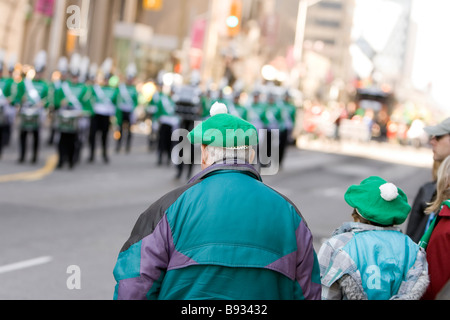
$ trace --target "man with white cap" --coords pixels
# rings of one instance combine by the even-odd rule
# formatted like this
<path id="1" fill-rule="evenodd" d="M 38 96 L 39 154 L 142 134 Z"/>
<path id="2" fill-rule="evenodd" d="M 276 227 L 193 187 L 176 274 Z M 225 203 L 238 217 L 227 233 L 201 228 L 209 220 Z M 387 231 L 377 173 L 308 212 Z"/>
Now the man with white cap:
<path id="1" fill-rule="evenodd" d="M 429 217 L 433 218 L 434 215 L 427 216 L 424 212 L 429 203 L 433 201 L 436 191 L 436 181 L 432 181 L 423 185 L 419 190 L 414 201 L 407 227 L 406 234 L 410 236 L 414 241 L 419 242 L 428 225 Z M 433 155 L 433 159 L 435 163 L 435 170 L 437 170 L 440 164 L 446 157 L 450 155 L 450 117 L 435 126 L 429 126 L 424 128 L 425 132 L 430 136 L 430 143 L 432 147 Z"/>
<path id="2" fill-rule="evenodd" d="M 424 128 L 425 132 L 429 134 L 431 138 L 430 143 L 433 149 L 433 159 L 436 161 L 443 161 L 450 153 L 450 117 L 449 117 L 437 125 L 433 126 L 426 127 Z"/>
<path id="3" fill-rule="evenodd" d="M 220 299 L 243 300 L 301 300 L 320 299 L 321 291 L 318 262 L 313 246 L 311 233 L 300 212 L 292 202 L 281 194 L 264 184 L 258 171 L 251 165 L 258 139 L 256 128 L 247 121 L 229 114 L 225 105 L 218 103 L 211 108 L 211 117 L 193 129 L 187 136 L 191 144 L 201 144 L 202 154 L 202 172 L 193 177 L 187 185 L 168 193 L 141 215 L 134 228 L 130 237 L 121 250 L 113 273 L 117 282 L 114 298 L 121 300 L 141 300 L 150 299 L 171 300 Z"/>

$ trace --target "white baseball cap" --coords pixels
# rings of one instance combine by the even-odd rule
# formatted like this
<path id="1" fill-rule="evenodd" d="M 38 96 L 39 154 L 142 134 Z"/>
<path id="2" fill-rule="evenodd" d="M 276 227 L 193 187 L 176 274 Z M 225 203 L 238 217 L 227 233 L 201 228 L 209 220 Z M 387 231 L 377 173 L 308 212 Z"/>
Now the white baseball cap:
<path id="1" fill-rule="evenodd" d="M 437 125 L 433 126 L 429 126 L 424 128 L 425 132 L 431 136 L 440 136 L 448 134 L 450 134 L 450 117 L 449 117 Z"/>

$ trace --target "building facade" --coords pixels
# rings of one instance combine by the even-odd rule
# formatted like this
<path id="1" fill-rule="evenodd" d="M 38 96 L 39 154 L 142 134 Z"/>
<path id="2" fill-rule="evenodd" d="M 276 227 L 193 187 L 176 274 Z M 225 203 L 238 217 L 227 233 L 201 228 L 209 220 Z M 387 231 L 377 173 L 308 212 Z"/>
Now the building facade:
<path id="1" fill-rule="evenodd" d="M 62 56 L 69 57 L 75 52 L 90 58 L 91 62 L 99 65 L 108 57 L 113 58 L 116 72 L 123 72 L 129 62 L 136 62 L 143 78 L 154 78 L 159 70 L 174 71 L 187 74 L 192 69 L 201 69 L 204 79 L 211 79 L 217 82 L 225 75 L 234 78 L 242 78 L 248 86 L 261 79 L 261 70 L 264 65 L 271 64 L 283 75 L 282 82 L 300 62 L 303 73 L 292 75 L 302 80 L 317 77 L 318 73 L 311 74 L 303 71 L 318 69 L 309 65 L 311 61 L 324 63 L 323 71 L 315 83 L 315 88 L 328 79 L 348 80 L 349 64 L 348 51 L 353 0 L 322 0 L 309 7 L 304 31 L 303 60 L 298 62 L 293 55 L 295 45 L 294 40 L 298 38 L 298 14 L 300 1 L 266 0 L 66 0 L 0 0 L 0 16 L 5 23 L 0 30 L 0 43 L 8 52 L 18 54 L 18 60 L 25 64 L 32 64 L 37 51 L 44 50 L 48 52 L 48 69 L 50 73 L 57 68 L 57 59 Z M 238 6 L 239 24 L 237 32 L 231 32 L 226 20 Z"/>

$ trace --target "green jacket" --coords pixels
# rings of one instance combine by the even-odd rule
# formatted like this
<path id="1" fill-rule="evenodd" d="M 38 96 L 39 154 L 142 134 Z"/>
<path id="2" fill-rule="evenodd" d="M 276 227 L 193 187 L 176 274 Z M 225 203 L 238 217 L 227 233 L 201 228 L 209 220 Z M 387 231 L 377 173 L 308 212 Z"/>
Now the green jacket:
<path id="1" fill-rule="evenodd" d="M 11 78 L 0 78 L 0 89 L 2 92 L 4 97 L 8 99 L 10 102 L 11 94 L 11 87 L 14 82 L 15 81 Z"/>
<path id="2" fill-rule="evenodd" d="M 22 98 L 25 93 L 25 86 L 23 81 L 14 81 L 11 83 L 10 90 L 10 95 L 9 97 L 12 105 L 15 106 L 21 104 Z"/>
<path id="3" fill-rule="evenodd" d="M 122 84 L 116 88 L 115 98 L 113 102 L 116 106 L 116 116 L 118 124 L 122 124 L 123 120 L 123 112 L 133 112 L 136 108 L 138 104 L 138 92 L 135 86 Z"/>
<path id="4" fill-rule="evenodd" d="M 145 211 L 137 221 L 129 239 L 120 251 L 114 271 L 114 276 L 117 282 L 114 299 L 205 300 L 220 299 L 243 300 L 320 299 L 321 293 L 319 268 L 311 233 L 300 212 L 289 199 L 264 184 L 258 172 L 249 164 L 215 164 L 195 176 L 187 185 L 168 193 Z"/>
<path id="5" fill-rule="evenodd" d="M 252 106 L 253 109 L 258 116 L 260 120 L 263 124 L 265 128 L 275 129 L 279 129 L 283 124 L 281 114 L 281 110 L 277 103 L 270 104 L 261 102 Z"/>
<path id="6" fill-rule="evenodd" d="M 55 109 L 53 110 L 59 110 L 61 106 L 61 104 L 65 97 L 65 95 L 62 89 L 62 85 L 63 81 L 55 81 L 50 84 L 49 89 L 49 106 L 53 108 Z"/>
<path id="7" fill-rule="evenodd" d="M 169 96 L 162 92 L 156 92 L 151 101 L 149 106 L 153 111 L 152 116 L 154 121 L 160 120 L 159 119 L 163 116 L 175 116 L 175 108 L 174 103 L 170 96 Z"/>
<path id="8" fill-rule="evenodd" d="M 87 106 L 88 109 L 92 116 L 93 115 L 98 114 L 108 116 L 115 116 L 116 108 L 115 104 L 117 92 L 117 88 L 109 86 L 101 86 L 96 84 L 88 87 L 89 93 L 89 100 Z"/>
<path id="9" fill-rule="evenodd" d="M 40 103 L 44 108 L 48 108 L 49 104 L 49 86 L 47 81 L 41 79 L 35 80 L 30 81 L 30 80 L 25 79 L 21 82 L 23 82 L 24 90 L 23 94 L 21 98 L 22 104 L 28 102 L 32 104 Z"/>
<path id="10" fill-rule="evenodd" d="M 80 83 L 67 81 L 61 85 L 61 95 L 60 100 L 61 98 L 60 104 L 69 106 L 69 107 L 82 110 L 89 113 L 90 108 L 89 101 L 91 94 L 89 88 L 84 83 Z"/>

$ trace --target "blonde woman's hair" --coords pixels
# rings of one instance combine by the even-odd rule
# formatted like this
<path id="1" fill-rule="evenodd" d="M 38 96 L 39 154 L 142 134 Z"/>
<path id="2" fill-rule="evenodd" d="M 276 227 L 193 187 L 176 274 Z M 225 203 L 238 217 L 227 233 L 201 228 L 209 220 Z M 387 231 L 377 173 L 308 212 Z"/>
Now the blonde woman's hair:
<path id="1" fill-rule="evenodd" d="M 442 162 L 442 160 L 434 160 L 432 170 L 432 181 L 437 181 L 437 173 L 440 166 Z"/>
<path id="2" fill-rule="evenodd" d="M 433 212 L 438 213 L 438 212 L 443 201 L 450 199 L 450 156 L 447 156 L 445 160 L 441 164 L 437 172 L 437 184 L 436 199 L 432 202 L 428 204 L 429 206 L 425 210 L 425 214 L 430 214 Z"/>

